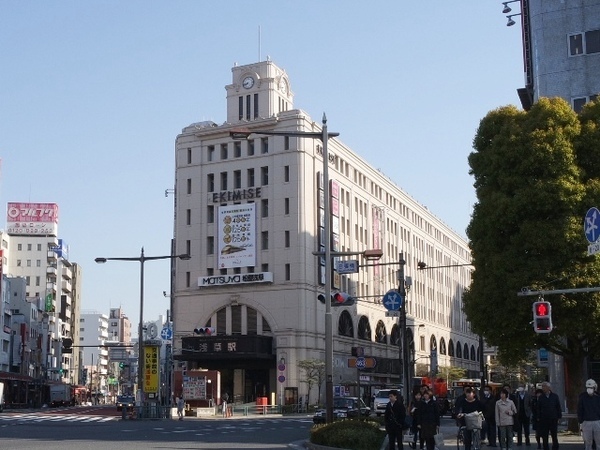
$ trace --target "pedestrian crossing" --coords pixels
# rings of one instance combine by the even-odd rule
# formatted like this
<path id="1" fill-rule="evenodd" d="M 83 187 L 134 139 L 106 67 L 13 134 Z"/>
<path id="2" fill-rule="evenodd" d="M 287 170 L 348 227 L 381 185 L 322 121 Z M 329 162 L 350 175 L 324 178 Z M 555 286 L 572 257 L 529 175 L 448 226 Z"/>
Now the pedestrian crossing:
<path id="1" fill-rule="evenodd" d="M 36 413 L 11 413 L 9 414 L 0 414 L 0 425 L 5 424 L 32 423 L 51 422 L 60 423 L 58 422 L 81 423 L 100 423 L 118 420 L 119 418 L 111 416 L 99 416 L 75 414 L 58 414 Z"/>

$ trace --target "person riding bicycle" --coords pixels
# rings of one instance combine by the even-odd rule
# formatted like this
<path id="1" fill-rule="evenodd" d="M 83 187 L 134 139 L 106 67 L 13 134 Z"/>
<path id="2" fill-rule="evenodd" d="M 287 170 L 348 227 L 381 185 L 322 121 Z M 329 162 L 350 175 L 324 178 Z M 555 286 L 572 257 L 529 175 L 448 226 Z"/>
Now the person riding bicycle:
<path id="1" fill-rule="evenodd" d="M 482 413 L 483 409 L 483 406 L 479 399 L 475 396 L 474 388 L 468 387 L 465 390 L 465 399 L 461 404 L 457 416 L 460 426 L 466 426 L 465 419 L 465 415 L 476 412 Z M 464 440 L 465 450 L 471 450 L 471 446 L 473 438 L 473 430 L 465 429 L 464 436 Z"/>
<path id="2" fill-rule="evenodd" d="M 500 399 L 496 403 L 495 417 L 499 432 L 499 437 L 500 447 L 503 449 L 508 450 L 512 449 L 513 439 L 513 433 L 514 417 L 517 413 L 516 407 L 513 401 L 509 397 L 509 391 L 505 388 L 500 391 Z"/>

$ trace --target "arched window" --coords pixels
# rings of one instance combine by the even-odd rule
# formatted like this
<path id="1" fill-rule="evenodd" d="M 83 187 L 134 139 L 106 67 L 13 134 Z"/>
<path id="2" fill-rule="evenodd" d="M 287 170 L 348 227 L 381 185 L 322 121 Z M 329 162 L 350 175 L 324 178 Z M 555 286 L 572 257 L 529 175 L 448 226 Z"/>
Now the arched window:
<path id="1" fill-rule="evenodd" d="M 390 336 L 390 345 L 395 346 L 399 346 L 400 339 L 400 335 L 399 328 L 397 324 L 394 324 L 391 331 Z"/>
<path id="2" fill-rule="evenodd" d="M 480 361 L 480 354 L 481 350 L 479 346 L 478 347 L 476 350 L 476 360 L 479 361 Z"/>
<path id="3" fill-rule="evenodd" d="M 456 356 L 455 355 L 455 347 L 452 339 L 449 340 L 448 349 L 448 355 L 452 357 Z"/>
<path id="4" fill-rule="evenodd" d="M 437 341 L 435 336 L 433 335 L 431 335 L 430 340 L 430 351 L 437 350 Z"/>
<path id="5" fill-rule="evenodd" d="M 365 316 L 361 316 L 358 323 L 358 339 L 360 339 L 370 341 L 372 340 L 371 332 L 371 328 L 367 317 Z"/>
<path id="6" fill-rule="evenodd" d="M 375 341 L 378 343 L 386 344 L 387 342 L 387 332 L 384 324 L 381 320 L 376 324 Z"/>
<path id="7" fill-rule="evenodd" d="M 447 354 L 446 343 L 444 337 L 441 337 L 440 340 L 440 348 L 439 352 L 441 355 L 445 355 Z"/>
<path id="8" fill-rule="evenodd" d="M 338 334 L 341 336 L 354 337 L 354 331 L 352 318 L 348 311 L 343 311 L 339 317 L 338 326 Z"/>
<path id="9" fill-rule="evenodd" d="M 470 351 L 470 358 L 472 361 L 476 361 L 477 359 L 474 345 L 472 345 Z"/>
<path id="10" fill-rule="evenodd" d="M 462 358 L 462 346 L 459 340 L 456 345 L 456 357 L 458 358 Z"/>
<path id="11" fill-rule="evenodd" d="M 464 344 L 463 358 L 465 359 L 469 359 L 469 348 L 467 343 Z"/>

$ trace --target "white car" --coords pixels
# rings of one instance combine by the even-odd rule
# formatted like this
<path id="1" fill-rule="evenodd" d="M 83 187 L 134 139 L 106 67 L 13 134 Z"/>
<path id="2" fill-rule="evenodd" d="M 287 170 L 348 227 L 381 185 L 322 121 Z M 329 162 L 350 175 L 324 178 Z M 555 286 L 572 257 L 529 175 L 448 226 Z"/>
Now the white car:
<path id="1" fill-rule="evenodd" d="M 386 407 L 389 401 L 389 394 L 392 389 L 380 389 L 377 393 L 374 399 L 373 408 L 375 413 L 378 417 L 385 413 Z"/>

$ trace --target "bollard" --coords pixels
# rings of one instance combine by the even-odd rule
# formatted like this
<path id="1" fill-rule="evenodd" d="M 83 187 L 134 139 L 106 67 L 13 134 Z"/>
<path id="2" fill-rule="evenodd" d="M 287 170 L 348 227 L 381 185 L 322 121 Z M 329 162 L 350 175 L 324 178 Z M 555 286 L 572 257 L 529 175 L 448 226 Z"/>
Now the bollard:
<path id="1" fill-rule="evenodd" d="M 127 407 L 123 407 L 121 411 L 122 413 L 122 420 L 126 420 L 127 418 Z"/>

